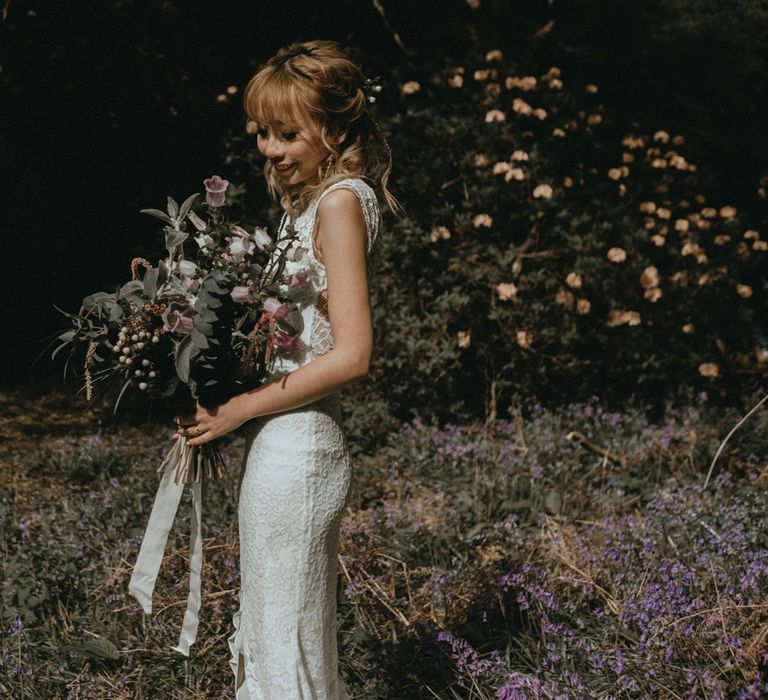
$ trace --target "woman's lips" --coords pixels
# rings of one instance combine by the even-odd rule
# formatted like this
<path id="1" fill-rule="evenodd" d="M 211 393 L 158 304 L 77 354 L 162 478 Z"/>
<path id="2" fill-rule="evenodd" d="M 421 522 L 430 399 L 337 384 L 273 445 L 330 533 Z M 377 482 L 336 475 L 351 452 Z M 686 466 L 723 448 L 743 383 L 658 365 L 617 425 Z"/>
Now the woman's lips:
<path id="1" fill-rule="evenodd" d="M 279 173 L 284 174 L 292 169 L 292 168 L 297 164 L 293 163 L 287 166 L 281 165 L 276 165 L 274 166 L 275 170 Z"/>

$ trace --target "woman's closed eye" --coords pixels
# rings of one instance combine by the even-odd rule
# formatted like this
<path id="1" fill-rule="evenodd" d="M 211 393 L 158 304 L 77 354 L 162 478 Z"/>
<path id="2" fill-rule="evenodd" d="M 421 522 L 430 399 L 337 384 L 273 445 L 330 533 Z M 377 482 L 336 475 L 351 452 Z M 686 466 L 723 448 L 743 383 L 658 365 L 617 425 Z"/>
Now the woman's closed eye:
<path id="1" fill-rule="evenodd" d="M 295 139 L 298 135 L 298 131 L 286 131 L 280 133 L 280 138 L 287 141 L 291 141 Z M 258 137 L 264 138 L 268 138 L 268 129 L 261 128 L 256 131 Z"/>

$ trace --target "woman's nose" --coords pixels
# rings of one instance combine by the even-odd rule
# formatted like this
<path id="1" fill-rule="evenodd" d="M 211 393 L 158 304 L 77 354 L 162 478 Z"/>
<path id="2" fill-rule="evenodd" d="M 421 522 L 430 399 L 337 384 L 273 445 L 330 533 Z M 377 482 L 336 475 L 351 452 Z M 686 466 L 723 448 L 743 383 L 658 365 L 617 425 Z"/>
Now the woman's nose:
<path id="1" fill-rule="evenodd" d="M 270 159 L 275 159 L 283 156 L 283 152 L 282 145 L 279 139 L 272 136 L 270 136 L 266 143 L 264 151 L 265 156 Z"/>

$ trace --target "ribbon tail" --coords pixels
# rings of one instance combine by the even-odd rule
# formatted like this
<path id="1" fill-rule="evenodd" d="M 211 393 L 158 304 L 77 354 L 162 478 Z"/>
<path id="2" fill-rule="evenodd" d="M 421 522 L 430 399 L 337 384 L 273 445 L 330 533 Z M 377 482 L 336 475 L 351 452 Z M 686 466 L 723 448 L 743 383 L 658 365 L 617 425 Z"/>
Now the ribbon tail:
<path id="1" fill-rule="evenodd" d="M 170 530 L 173 524 L 183 490 L 184 484 L 175 484 L 174 479 L 174 467 L 181 457 L 185 441 L 179 438 L 164 461 L 165 469 L 157 491 L 147 527 L 128 587 L 129 593 L 133 595 L 142 606 L 145 613 L 152 613 L 152 597 L 156 580 L 162 560 Z"/>
<path id="2" fill-rule="evenodd" d="M 178 645 L 172 648 L 185 656 L 189 656 L 189 649 L 196 639 L 199 622 L 199 612 L 201 604 L 201 575 L 203 555 L 201 532 L 202 504 L 201 482 L 197 480 L 191 484 L 193 507 L 193 512 L 191 520 L 190 549 L 190 573 L 188 601 Z"/>

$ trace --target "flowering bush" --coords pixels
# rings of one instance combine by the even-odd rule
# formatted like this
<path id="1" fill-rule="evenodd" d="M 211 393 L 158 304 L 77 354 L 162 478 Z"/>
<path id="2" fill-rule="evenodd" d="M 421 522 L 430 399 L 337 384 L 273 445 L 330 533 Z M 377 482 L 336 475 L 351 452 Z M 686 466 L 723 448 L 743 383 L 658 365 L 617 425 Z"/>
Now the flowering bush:
<path id="1" fill-rule="evenodd" d="M 431 406 L 443 416 L 461 408 L 480 415 L 508 405 L 512 393 L 572 397 L 598 391 L 604 396 L 655 395 L 684 384 L 718 388 L 735 387 L 749 374 L 765 374 L 767 353 L 756 338 L 765 297 L 763 285 L 768 236 L 749 224 L 732 205 L 707 200 L 696 167 L 685 152 L 685 136 L 617 124 L 595 85 L 572 84 L 566 71 L 555 67 L 533 74 L 494 51 L 465 65 L 435 71 L 414 90 L 403 90 L 384 122 L 397 163 L 397 189 L 406 201 L 407 217 L 389 222 L 374 286 L 378 352 L 374 383 L 403 414 L 407 405 Z"/>

